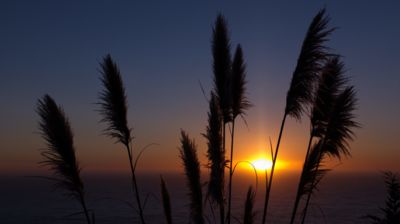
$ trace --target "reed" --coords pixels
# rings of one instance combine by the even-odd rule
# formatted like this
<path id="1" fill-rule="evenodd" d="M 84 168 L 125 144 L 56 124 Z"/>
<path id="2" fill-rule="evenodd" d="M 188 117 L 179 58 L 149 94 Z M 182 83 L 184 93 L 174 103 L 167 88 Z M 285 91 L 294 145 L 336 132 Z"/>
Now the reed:
<path id="1" fill-rule="evenodd" d="M 208 124 L 206 132 L 207 133 L 202 135 L 207 139 L 207 147 L 208 145 L 207 155 L 209 162 L 208 166 L 210 169 L 210 176 L 208 184 L 207 197 L 210 196 L 212 202 L 217 203 L 220 209 L 220 222 L 224 224 L 225 212 L 225 200 L 224 196 L 225 190 L 225 176 L 224 172 L 226 164 L 225 157 L 225 151 L 222 146 L 222 114 L 219 105 L 218 100 L 215 94 L 211 92 L 211 98 L 209 104 L 208 120 Z"/>
<path id="2" fill-rule="evenodd" d="M 201 183 L 200 178 L 200 164 L 197 155 L 197 150 L 194 141 L 190 139 L 188 135 L 182 130 L 181 133 L 181 139 L 180 156 L 182 160 L 187 181 L 187 185 L 189 189 L 190 205 L 190 212 L 191 220 L 196 224 L 204 224 L 203 208 L 202 195 Z"/>
<path id="3" fill-rule="evenodd" d="M 213 28 L 212 43 L 213 69 L 214 77 L 214 92 L 216 96 L 222 116 L 222 149 L 225 153 L 226 149 L 226 125 L 232 120 L 231 101 L 230 94 L 231 90 L 231 67 L 232 65 L 230 47 L 230 41 L 228 33 L 228 28 L 227 23 L 225 19 L 222 14 L 218 14 L 215 24 Z M 230 222 L 230 200 L 228 195 L 228 211 L 227 218 L 229 224 Z M 225 223 L 224 217 L 221 217 L 221 224 Z M 220 213 L 222 212 L 220 206 Z"/>
<path id="4" fill-rule="evenodd" d="M 81 205 L 85 215 L 87 223 L 91 224 L 89 213 L 86 205 L 85 196 L 84 185 L 80 175 L 81 170 L 75 154 L 75 148 L 73 142 L 73 134 L 68 120 L 62 108 L 48 95 L 44 95 L 43 98 L 38 100 L 37 108 L 37 112 L 40 118 L 39 125 L 40 134 L 46 143 L 47 147 L 41 151 L 44 160 L 39 163 L 46 166 L 53 172 L 54 178 L 49 178 L 55 182 L 55 187 L 61 189 L 65 190 L 65 196 L 76 199 Z"/>
<path id="5" fill-rule="evenodd" d="M 160 176 L 161 186 L 161 191 L 162 201 L 164 213 L 166 220 L 167 224 L 172 224 L 172 216 L 171 209 L 170 196 L 165 182 L 163 178 L 161 177 Z"/>
<path id="6" fill-rule="evenodd" d="M 116 142 L 123 144 L 127 152 L 130 166 L 132 183 L 132 187 L 138 207 L 139 215 L 142 224 L 145 224 L 145 222 L 142 205 L 135 173 L 131 140 L 134 138 L 131 135 L 131 130 L 128 126 L 127 117 L 127 98 L 125 92 L 125 90 L 119 69 L 113 60 L 110 55 L 106 55 L 100 64 L 101 70 L 101 81 L 104 88 L 100 95 L 100 100 L 99 104 L 101 108 L 100 111 L 102 118 L 101 122 L 106 123 L 107 127 L 104 131 L 104 133 L 113 139 L 116 139 Z"/>
<path id="7" fill-rule="evenodd" d="M 343 64 L 338 56 L 336 56 L 329 59 L 324 66 L 319 77 L 317 88 L 314 98 L 314 102 L 311 111 L 310 122 L 311 124 L 309 141 L 305 158 L 302 172 L 298 186 L 293 210 L 291 218 L 291 223 L 294 222 L 299 203 L 304 191 L 300 188 L 305 187 L 303 183 L 306 182 L 307 176 L 310 175 L 310 171 L 307 167 L 309 157 L 312 143 L 314 138 L 320 138 L 324 136 L 331 111 L 337 96 L 342 89 L 347 79 L 344 77 Z M 312 163 L 317 161 L 309 161 Z"/>
<path id="8" fill-rule="evenodd" d="M 389 171 L 385 171 L 383 174 L 387 190 L 387 194 L 386 198 L 385 207 L 380 207 L 381 216 L 369 214 L 362 218 L 370 220 L 374 224 L 395 224 L 400 223 L 400 182 L 398 174 L 393 173 Z"/>
<path id="9" fill-rule="evenodd" d="M 253 189 L 251 185 L 248 189 L 247 193 L 244 207 L 244 211 L 243 224 L 251 224 L 255 223 L 255 218 L 256 214 L 254 210 L 255 194 L 254 190 Z"/>
<path id="10" fill-rule="evenodd" d="M 331 111 L 329 115 L 327 126 L 318 148 L 319 152 L 318 162 L 316 170 L 318 171 L 319 165 L 326 155 L 331 157 L 335 157 L 339 159 L 343 156 L 350 156 L 350 151 L 349 141 L 354 139 L 354 133 L 353 129 L 361 126 L 355 121 L 355 116 L 354 112 L 356 108 L 357 102 L 356 94 L 353 86 L 349 86 L 342 90 L 335 100 Z M 304 223 L 311 198 L 311 196 L 317 184 L 317 177 L 314 175 L 311 186 L 315 186 L 308 193 L 302 219 L 302 223 Z"/>
<path id="11" fill-rule="evenodd" d="M 246 89 L 246 68 L 243 57 L 243 53 L 242 49 L 239 44 L 236 49 L 232 66 L 231 86 L 230 91 L 231 113 L 232 118 L 231 123 L 232 123 L 231 140 L 231 145 L 229 165 L 230 172 L 229 173 L 228 198 L 228 224 L 230 223 L 231 203 L 232 195 L 232 185 L 233 167 L 234 145 L 235 123 L 237 116 L 244 116 L 246 110 L 251 106 L 245 95 Z"/>
<path id="12" fill-rule="evenodd" d="M 327 26 L 329 19 L 325 14 L 325 9 L 323 9 L 314 17 L 309 27 L 298 58 L 296 67 L 293 73 L 292 78 L 286 99 L 286 104 L 275 151 L 269 178 L 268 185 L 266 185 L 266 189 L 263 212 L 262 223 L 265 224 L 268 210 L 268 206 L 276 162 L 278 156 L 280 144 L 285 123 L 287 116 L 292 117 L 299 121 L 303 112 L 312 101 L 315 82 L 322 65 L 328 56 L 327 49 L 324 45 L 333 29 L 328 29 Z"/>

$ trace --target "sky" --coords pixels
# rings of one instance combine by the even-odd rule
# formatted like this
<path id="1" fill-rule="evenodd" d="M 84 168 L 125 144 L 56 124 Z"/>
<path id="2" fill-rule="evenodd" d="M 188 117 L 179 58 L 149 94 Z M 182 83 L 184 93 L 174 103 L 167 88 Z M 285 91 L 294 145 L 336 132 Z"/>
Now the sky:
<path id="1" fill-rule="evenodd" d="M 201 134 L 205 132 L 208 108 L 207 95 L 212 87 L 212 70 L 211 41 L 212 27 L 218 13 L 222 13 L 228 20 L 232 49 L 238 44 L 242 45 L 247 66 L 247 95 L 253 106 L 245 116 L 247 126 L 242 119 L 237 123 L 235 161 L 251 160 L 268 155 L 269 137 L 275 145 L 283 112 L 286 94 L 306 30 L 313 17 L 324 6 L 331 18 L 329 26 L 338 28 L 332 35 L 328 45 L 334 53 L 342 54 L 348 76 L 357 91 L 358 100 L 357 120 L 363 127 L 355 131 L 357 137 L 351 144 L 352 157 L 331 161 L 328 166 L 338 171 L 362 171 L 375 172 L 388 169 L 400 172 L 400 149 L 398 139 L 400 131 L 400 25 L 400 3 L 396 1 L 252 1 L 121 1 L 1 1 L 0 6 L 0 78 L 0 173 L 16 173 L 29 174 L 46 170 L 37 163 L 42 160 L 39 152 L 45 145 L 38 132 L 37 126 L 38 116 L 36 112 L 37 100 L 45 94 L 49 94 L 62 106 L 70 121 L 74 134 L 75 145 L 81 166 L 85 172 L 122 172 L 128 170 L 127 156 L 122 146 L 102 134 L 104 124 L 99 123 L 98 98 L 101 89 L 99 63 L 106 54 L 111 54 L 120 68 L 125 85 L 129 106 L 128 119 L 133 131 L 135 152 L 152 143 L 156 144 L 145 152 L 138 166 L 138 171 L 154 171 L 161 172 L 181 170 L 178 147 L 180 130 L 184 129 L 195 139 L 201 161 L 205 166 L 206 144 Z M 300 167 L 304 158 L 308 139 L 309 121 L 306 114 L 300 122 L 289 119 L 284 133 L 279 158 L 283 163 L 282 169 L 294 170 Z M 206 91 L 205 97 L 200 86 Z"/>

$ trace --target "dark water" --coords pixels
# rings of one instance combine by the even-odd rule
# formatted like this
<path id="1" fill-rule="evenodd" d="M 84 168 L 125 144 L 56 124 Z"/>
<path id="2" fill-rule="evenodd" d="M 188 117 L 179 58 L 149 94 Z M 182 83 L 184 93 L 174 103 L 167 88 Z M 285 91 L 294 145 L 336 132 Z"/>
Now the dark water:
<path id="1" fill-rule="evenodd" d="M 41 224 L 85 223 L 82 214 L 73 214 L 80 211 L 80 206 L 74 201 L 63 196 L 61 191 L 53 190 L 50 182 L 45 180 L 18 176 L 0 176 L 0 223 L 8 224 L 36 223 Z M 307 223 L 366 223 L 360 217 L 368 213 L 377 213 L 379 206 L 383 205 L 385 198 L 385 187 L 379 173 L 365 174 L 340 174 L 330 173 L 320 185 L 320 189 L 313 198 L 308 217 Z M 133 196 L 130 190 L 129 175 L 117 174 L 119 175 L 92 175 L 84 177 L 86 188 L 88 206 L 96 212 L 96 223 L 102 224 L 138 223 L 137 215 L 131 205 Z M 272 223 L 288 223 L 293 202 L 298 175 L 280 175 L 274 181 L 268 219 Z M 159 174 L 146 174 L 138 177 L 142 198 L 146 198 L 145 215 L 149 223 L 164 223 L 163 215 L 160 201 Z M 169 174 L 164 176 L 170 192 L 172 204 L 174 223 L 188 223 L 189 214 L 185 183 L 182 174 Z M 243 213 L 242 209 L 247 188 L 251 183 L 255 187 L 255 181 L 253 177 L 237 175 L 234 180 L 233 215 L 240 220 Z M 256 199 L 257 217 L 261 218 L 263 200 L 264 196 L 262 192 L 264 185 L 260 179 Z"/>

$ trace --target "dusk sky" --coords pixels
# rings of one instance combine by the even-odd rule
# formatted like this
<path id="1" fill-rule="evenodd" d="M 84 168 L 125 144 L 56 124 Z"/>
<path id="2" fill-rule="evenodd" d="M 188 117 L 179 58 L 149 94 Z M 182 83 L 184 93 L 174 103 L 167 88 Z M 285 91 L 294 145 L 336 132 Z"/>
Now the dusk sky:
<path id="1" fill-rule="evenodd" d="M 124 81 L 129 104 L 128 122 L 133 129 L 135 151 L 151 143 L 159 144 L 145 152 L 138 166 L 139 172 L 149 170 L 163 172 L 181 169 L 178 150 L 180 129 L 186 130 L 196 141 L 203 164 L 205 164 L 206 145 L 203 135 L 206 127 L 208 106 L 206 98 L 212 87 L 212 66 L 211 43 L 212 27 L 218 13 L 222 13 L 228 21 L 232 48 L 238 43 L 242 45 L 247 66 L 248 97 L 253 106 L 246 114 L 247 127 L 241 119 L 237 126 L 235 156 L 237 160 L 251 160 L 267 155 L 269 136 L 275 145 L 284 108 L 286 94 L 306 30 L 313 17 L 324 6 L 331 18 L 330 27 L 338 27 L 327 44 L 334 53 L 341 54 L 351 83 L 355 86 L 359 100 L 357 118 L 362 127 L 355 131 L 357 137 L 351 144 L 351 158 L 345 158 L 340 162 L 334 160 L 329 165 L 339 171 L 377 171 L 389 169 L 400 172 L 400 25 L 400 1 L 331 1 L 253 1 L 117 1 L 9 1 L 0 2 L 0 105 L 0 173 L 29 174 L 45 170 L 36 163 L 42 160 L 40 150 L 45 144 L 38 133 L 36 107 L 37 99 L 48 93 L 64 108 L 74 132 L 77 155 L 85 172 L 116 172 L 129 170 L 125 150 L 102 133 L 106 125 L 99 123 L 98 104 L 98 95 L 102 88 L 99 78 L 99 63 L 106 54 L 110 53 L 119 66 Z M 306 114 L 300 123 L 289 118 L 278 159 L 285 165 L 281 169 L 294 170 L 299 169 L 304 159 L 309 134 L 309 120 Z M 203 86 L 207 96 L 204 96 L 199 83 Z"/>

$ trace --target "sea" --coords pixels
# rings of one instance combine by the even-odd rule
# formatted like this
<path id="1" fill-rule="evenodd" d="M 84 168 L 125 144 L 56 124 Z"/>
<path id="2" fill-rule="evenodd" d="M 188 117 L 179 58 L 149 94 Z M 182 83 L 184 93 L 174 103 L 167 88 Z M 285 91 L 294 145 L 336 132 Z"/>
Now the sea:
<path id="1" fill-rule="evenodd" d="M 21 175 L 0 175 L 0 224 L 71 224 L 86 223 L 79 204 L 72 198 L 65 197 L 63 190 L 54 188 L 51 181 L 36 177 Z M 380 207 L 384 206 L 386 194 L 385 187 L 381 173 L 339 173 L 331 172 L 322 180 L 317 191 L 312 197 L 306 223 L 324 224 L 335 223 L 345 224 L 360 223 L 369 223 L 363 216 L 370 214 L 379 214 Z M 120 173 L 116 174 L 90 174 L 83 176 L 86 198 L 89 209 L 94 212 L 96 224 L 123 224 L 139 223 L 137 212 L 132 192 L 129 173 Z M 289 223 L 299 176 L 295 174 L 277 174 L 274 179 L 268 212 L 267 223 L 279 224 Z M 233 181 L 233 190 L 232 205 L 233 223 L 241 223 L 247 189 L 251 185 L 256 190 L 255 211 L 256 224 L 260 222 L 264 200 L 265 183 L 263 175 L 256 177 L 248 173 L 234 175 Z M 165 223 L 160 193 L 160 173 L 146 173 L 137 175 L 140 193 L 144 204 L 144 212 L 147 223 Z M 178 173 L 164 173 L 163 177 L 167 185 L 171 200 L 173 223 L 190 223 L 190 217 L 188 191 L 184 174 Z M 210 205 L 207 201 L 204 206 L 207 223 L 216 223 Z M 207 176 L 203 176 L 202 180 L 204 193 L 207 187 Z M 219 212 L 215 212 L 216 217 Z"/>

